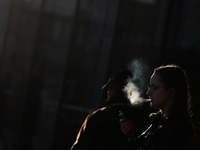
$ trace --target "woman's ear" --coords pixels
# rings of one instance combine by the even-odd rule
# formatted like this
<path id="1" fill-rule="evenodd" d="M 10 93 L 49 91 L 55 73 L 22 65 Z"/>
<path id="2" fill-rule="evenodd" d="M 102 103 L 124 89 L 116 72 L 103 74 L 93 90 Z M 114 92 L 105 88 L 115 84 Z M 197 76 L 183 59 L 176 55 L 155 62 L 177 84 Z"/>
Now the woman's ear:
<path id="1" fill-rule="evenodd" d="M 169 93 L 171 96 L 175 94 L 176 93 L 175 88 L 170 88 L 170 92 L 169 90 L 170 93 Z"/>

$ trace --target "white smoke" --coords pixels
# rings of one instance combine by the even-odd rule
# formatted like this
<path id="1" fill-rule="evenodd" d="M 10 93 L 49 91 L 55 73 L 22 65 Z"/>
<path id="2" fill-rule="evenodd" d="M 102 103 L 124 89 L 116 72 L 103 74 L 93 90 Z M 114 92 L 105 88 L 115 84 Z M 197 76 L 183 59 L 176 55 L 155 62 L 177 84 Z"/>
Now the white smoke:
<path id="1" fill-rule="evenodd" d="M 142 104 L 140 103 L 144 102 L 144 97 L 143 99 L 140 95 L 140 91 L 139 93 L 138 87 L 137 87 L 132 83 L 130 82 L 125 86 L 124 91 L 127 95 L 128 98 L 133 105 Z"/>
<path id="2" fill-rule="evenodd" d="M 125 86 L 124 91 L 127 96 L 127 97 L 133 105 L 137 105 L 142 103 L 143 102 L 148 100 L 143 97 L 140 95 L 145 93 L 143 92 L 146 92 L 149 79 L 150 71 L 149 67 L 145 64 L 144 60 L 140 59 L 138 59 L 136 60 L 131 61 L 129 65 L 128 64 L 128 69 L 133 73 L 133 77 L 128 79 L 128 84 Z"/>

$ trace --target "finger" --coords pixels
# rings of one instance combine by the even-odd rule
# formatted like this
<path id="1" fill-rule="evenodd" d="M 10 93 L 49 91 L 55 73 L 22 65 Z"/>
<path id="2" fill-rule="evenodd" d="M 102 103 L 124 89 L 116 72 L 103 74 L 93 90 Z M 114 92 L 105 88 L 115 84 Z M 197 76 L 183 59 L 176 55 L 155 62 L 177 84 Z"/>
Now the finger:
<path id="1" fill-rule="evenodd" d="M 121 125 L 121 129 L 124 129 L 135 126 L 132 124 L 134 123 L 124 123 Z"/>
<path id="2" fill-rule="evenodd" d="M 121 125 L 122 128 L 126 126 L 128 126 L 134 124 L 130 121 L 124 121 L 126 122 L 122 122 Z"/>
<path id="3" fill-rule="evenodd" d="M 133 122 L 129 120 L 122 118 L 124 119 L 120 119 L 119 121 L 122 125 L 124 122 L 131 122 L 131 123 Z"/>
<path id="4" fill-rule="evenodd" d="M 121 129 L 123 133 L 128 131 L 129 130 L 133 129 L 134 127 L 133 123 L 129 123 L 127 124 L 123 124 L 121 127 Z"/>
<path id="5" fill-rule="evenodd" d="M 133 131 L 134 127 L 135 126 L 132 125 L 125 127 L 122 132 L 126 134 L 132 131 Z"/>
<path id="6" fill-rule="evenodd" d="M 120 119 L 119 121 L 121 124 L 127 121 L 125 120 L 127 119 L 122 118 L 124 119 Z"/>

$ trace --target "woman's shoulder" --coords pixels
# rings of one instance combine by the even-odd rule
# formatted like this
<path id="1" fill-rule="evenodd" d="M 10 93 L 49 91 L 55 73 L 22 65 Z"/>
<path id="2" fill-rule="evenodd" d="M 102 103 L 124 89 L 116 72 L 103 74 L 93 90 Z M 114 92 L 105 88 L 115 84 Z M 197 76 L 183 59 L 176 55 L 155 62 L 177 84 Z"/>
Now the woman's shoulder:
<path id="1" fill-rule="evenodd" d="M 162 117 L 162 115 L 160 111 L 152 113 L 149 115 L 149 117 L 152 123 L 160 121 Z"/>

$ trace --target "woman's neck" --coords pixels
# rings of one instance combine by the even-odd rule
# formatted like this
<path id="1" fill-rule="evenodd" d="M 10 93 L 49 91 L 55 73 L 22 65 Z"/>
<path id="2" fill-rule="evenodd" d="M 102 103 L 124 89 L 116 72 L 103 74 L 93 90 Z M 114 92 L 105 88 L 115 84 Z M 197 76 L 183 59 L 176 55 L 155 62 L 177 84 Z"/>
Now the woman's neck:
<path id="1" fill-rule="evenodd" d="M 167 110 L 161 110 L 161 113 L 164 118 L 168 117 L 169 115 L 169 111 Z"/>
<path id="2" fill-rule="evenodd" d="M 162 107 L 164 108 L 161 108 L 161 112 L 163 116 L 164 117 L 168 117 L 170 114 L 172 106 L 172 103 L 173 99 L 171 98 L 166 102 L 168 103 L 164 103 L 166 104 Z"/>

